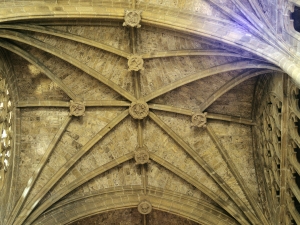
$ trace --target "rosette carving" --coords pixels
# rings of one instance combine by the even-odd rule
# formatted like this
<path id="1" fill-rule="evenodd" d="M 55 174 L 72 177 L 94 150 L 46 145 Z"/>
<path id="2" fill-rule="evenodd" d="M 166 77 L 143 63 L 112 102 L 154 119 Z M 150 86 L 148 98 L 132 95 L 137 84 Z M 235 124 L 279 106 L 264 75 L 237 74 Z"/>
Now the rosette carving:
<path id="1" fill-rule="evenodd" d="M 86 115 L 84 114 L 85 112 L 85 106 L 83 102 L 75 102 L 71 100 L 70 103 L 70 110 L 69 115 L 71 116 L 73 115 L 77 117 Z"/>
<path id="2" fill-rule="evenodd" d="M 128 71 L 135 71 L 144 70 L 143 64 L 144 64 L 143 58 L 141 56 L 137 55 L 131 55 L 128 59 Z"/>
<path id="3" fill-rule="evenodd" d="M 207 119 L 206 115 L 207 117 L 207 112 L 203 113 L 195 113 L 192 117 L 192 124 L 190 125 L 197 127 L 201 127 L 206 128 Z"/>
<path id="4" fill-rule="evenodd" d="M 130 115 L 135 119 L 142 119 L 148 116 L 149 112 L 149 108 L 147 104 L 147 103 L 139 100 L 135 102 L 132 102 L 130 107 L 129 110 Z"/>
<path id="5" fill-rule="evenodd" d="M 142 26 L 139 24 L 141 20 L 141 15 L 142 11 L 140 10 L 125 10 L 125 13 L 123 26 L 127 26 L 140 28 Z"/>

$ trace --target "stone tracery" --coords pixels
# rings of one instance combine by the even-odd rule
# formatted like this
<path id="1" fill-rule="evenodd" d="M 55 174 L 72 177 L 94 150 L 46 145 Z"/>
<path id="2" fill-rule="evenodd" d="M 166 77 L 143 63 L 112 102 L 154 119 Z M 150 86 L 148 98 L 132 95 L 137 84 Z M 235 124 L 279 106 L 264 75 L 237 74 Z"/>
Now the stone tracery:
<path id="1" fill-rule="evenodd" d="M 10 99 L 10 95 L 7 84 L 6 83 L 4 78 L 1 78 L 0 85 L 0 113 L 1 113 L 0 117 L 1 121 L 0 120 L 1 136 L 0 157 L 0 190 L 1 190 L 5 181 L 5 175 L 9 168 L 9 159 L 11 154 L 12 146 L 12 103 Z"/>

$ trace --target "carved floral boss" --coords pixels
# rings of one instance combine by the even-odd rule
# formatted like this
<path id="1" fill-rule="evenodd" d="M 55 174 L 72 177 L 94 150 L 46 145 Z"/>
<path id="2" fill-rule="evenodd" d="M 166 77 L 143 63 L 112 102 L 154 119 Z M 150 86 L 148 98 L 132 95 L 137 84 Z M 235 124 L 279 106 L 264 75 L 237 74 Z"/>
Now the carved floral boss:
<path id="1" fill-rule="evenodd" d="M 142 26 L 139 24 L 141 20 L 141 15 L 142 11 L 140 10 L 125 10 L 125 14 L 124 18 L 125 22 L 124 21 L 123 26 L 127 26 L 140 28 Z"/>
<path id="2" fill-rule="evenodd" d="M 197 127 L 201 127 L 206 128 L 207 124 L 206 126 L 207 120 L 207 112 L 203 112 L 205 113 L 195 113 L 192 117 L 192 124 L 190 125 Z"/>
<path id="3" fill-rule="evenodd" d="M 144 70 L 143 64 L 144 64 L 143 58 L 141 56 L 137 55 L 130 55 L 132 56 L 128 57 L 128 71 L 135 71 Z"/>
<path id="4" fill-rule="evenodd" d="M 70 103 L 70 110 L 69 115 L 71 116 L 73 115 L 77 117 L 80 116 L 84 116 L 85 114 L 84 115 L 85 111 L 85 106 L 83 102 L 75 102 L 71 100 Z"/>
<path id="5" fill-rule="evenodd" d="M 149 108 L 147 104 L 147 103 L 144 102 L 140 100 L 135 101 L 137 102 L 132 102 L 129 109 L 129 114 L 135 119 L 142 119 L 148 116 L 149 112 Z"/>

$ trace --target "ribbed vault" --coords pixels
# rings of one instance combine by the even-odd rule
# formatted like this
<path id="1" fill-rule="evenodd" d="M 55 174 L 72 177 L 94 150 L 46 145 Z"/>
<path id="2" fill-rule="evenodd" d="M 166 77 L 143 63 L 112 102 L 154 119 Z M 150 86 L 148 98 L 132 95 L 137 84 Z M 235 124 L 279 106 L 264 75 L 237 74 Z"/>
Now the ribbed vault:
<path id="1" fill-rule="evenodd" d="M 12 98 L 14 123 L 11 148 L 10 166 L 2 177 L 0 225 L 38 224 L 82 224 L 103 221 L 118 221 L 122 215 L 132 224 L 156 224 L 163 217 L 170 218 L 173 224 L 199 224 L 203 225 L 224 224 L 273 224 L 272 215 L 273 206 L 264 202 L 264 191 L 268 188 L 261 171 L 264 161 L 258 159 L 255 139 L 260 140 L 260 136 L 253 138 L 253 129 L 261 124 L 257 116 L 259 97 L 266 77 L 283 76 L 286 72 L 299 85 L 299 56 L 273 26 L 273 14 L 264 12 L 266 7 L 256 0 L 194 1 L 113 1 L 73 2 L 39 1 L 26 5 L 25 1 L 0 2 L 0 75 L 7 80 Z M 124 26 L 124 9 L 142 10 L 140 28 Z M 137 206 L 143 199 L 151 203 L 153 210 L 148 216 L 137 213 Z M 150 156 L 146 163 L 139 164 L 137 154 L 142 148 Z M 281 218 L 286 218 L 286 212 L 281 210 Z"/>

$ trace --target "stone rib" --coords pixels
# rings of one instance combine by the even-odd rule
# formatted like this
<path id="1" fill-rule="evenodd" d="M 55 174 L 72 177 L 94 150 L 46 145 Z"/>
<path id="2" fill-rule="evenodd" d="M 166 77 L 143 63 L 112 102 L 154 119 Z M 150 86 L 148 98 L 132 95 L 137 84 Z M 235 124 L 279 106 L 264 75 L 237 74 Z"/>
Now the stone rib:
<path id="1" fill-rule="evenodd" d="M 131 101 L 135 101 L 135 97 L 112 81 L 100 74 L 98 72 L 76 59 L 62 51 L 50 45 L 28 36 L 18 32 L 8 30 L 0 29 L 0 37 L 2 37 L 10 39 L 24 43 L 37 48 L 54 55 L 60 58 L 77 67 L 86 73 L 95 78 L 115 91 L 127 99 Z"/>
<path id="2" fill-rule="evenodd" d="M 19 214 L 14 223 L 15 224 L 22 224 L 40 201 L 47 193 L 72 166 L 85 154 L 100 140 L 113 128 L 123 120 L 128 114 L 128 110 L 126 110 L 116 117 L 109 123 L 100 131 L 87 143 L 67 162 L 64 165 L 48 182 L 32 200 L 23 208 L 24 210 Z"/>
<path id="3" fill-rule="evenodd" d="M 55 83 L 72 99 L 77 99 L 77 97 L 60 79 L 56 76 L 42 63 L 36 58 L 29 53 L 18 47 L 3 40 L 0 40 L 0 46 L 20 56 L 38 68 L 49 78 Z"/>
<path id="4" fill-rule="evenodd" d="M 210 68 L 199 72 L 188 76 L 178 80 L 166 86 L 155 91 L 144 97 L 145 101 L 147 102 L 166 93 L 184 85 L 203 78 L 220 73 L 236 70 L 247 69 L 255 68 L 274 69 L 274 68 L 275 67 L 270 64 L 264 63 L 258 63 L 254 61 L 248 60 L 250 61 L 245 61 L 230 63 Z"/>
<path id="5" fill-rule="evenodd" d="M 133 158 L 134 154 L 134 152 L 132 152 L 125 155 L 115 159 L 103 165 L 83 176 L 79 179 L 77 179 L 71 183 L 61 189 L 56 193 L 44 202 L 30 215 L 26 221 L 26 223 L 31 224 L 32 224 L 35 219 L 52 205 L 58 201 L 63 197 L 75 189 L 80 186 L 99 175 Z"/>
<path id="6" fill-rule="evenodd" d="M 170 136 L 171 136 L 176 143 L 180 146 L 199 164 L 216 182 L 230 197 L 239 207 L 239 208 L 243 210 L 245 214 L 252 223 L 255 224 L 259 225 L 260 223 L 258 220 L 236 194 L 226 183 L 200 156 L 179 136 L 168 126 L 154 114 L 155 113 L 150 112 L 149 116 L 156 124 Z"/>

